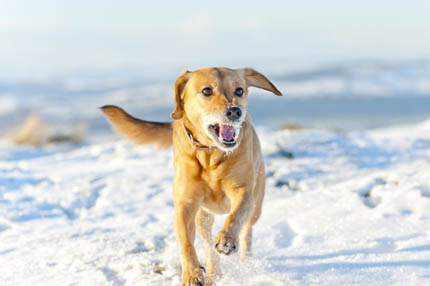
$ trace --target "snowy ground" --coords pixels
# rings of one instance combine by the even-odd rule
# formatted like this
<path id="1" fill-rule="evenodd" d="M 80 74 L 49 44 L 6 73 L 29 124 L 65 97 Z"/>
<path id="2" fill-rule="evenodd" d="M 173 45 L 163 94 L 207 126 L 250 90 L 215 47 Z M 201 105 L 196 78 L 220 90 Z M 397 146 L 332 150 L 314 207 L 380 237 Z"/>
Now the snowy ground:
<path id="1" fill-rule="evenodd" d="M 321 130 L 279 131 L 260 128 L 259 132 L 266 160 L 268 181 L 263 214 L 254 231 L 254 257 L 248 261 L 241 261 L 237 255 L 222 258 L 224 275 L 219 285 L 415 285 L 430 285 L 430 120 L 418 124 L 370 131 L 341 134 Z M 172 226 L 173 211 L 171 189 L 173 171 L 171 150 L 157 152 L 151 147 L 137 147 L 125 141 L 116 140 L 103 143 L 93 143 L 78 147 L 58 146 L 42 149 L 19 147 L 0 143 L 0 285 L 180 285 L 180 272 L 177 249 Z M 197 246 L 200 257 L 204 256 L 202 243 L 198 239 Z M 221 216 L 217 221 L 215 230 L 219 229 L 222 222 Z"/>

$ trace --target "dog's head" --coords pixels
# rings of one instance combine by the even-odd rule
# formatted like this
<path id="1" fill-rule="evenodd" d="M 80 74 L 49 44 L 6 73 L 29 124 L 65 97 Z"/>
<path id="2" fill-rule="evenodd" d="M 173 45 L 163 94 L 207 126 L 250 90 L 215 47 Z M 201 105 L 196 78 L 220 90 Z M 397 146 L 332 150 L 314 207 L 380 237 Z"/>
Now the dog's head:
<path id="1" fill-rule="evenodd" d="M 174 111 L 172 112 L 171 117 L 176 120 L 186 117 L 191 123 L 196 131 L 206 137 L 205 141 L 214 143 L 212 144 L 226 152 L 230 152 L 239 145 L 238 139 L 241 131 L 242 124 L 246 118 L 247 108 L 248 87 L 252 86 L 270 91 L 279 96 L 283 94 L 263 75 L 251 68 L 237 69 L 236 70 L 225 68 L 204 68 L 193 72 L 183 71 L 175 82 L 175 96 L 176 106 Z"/>

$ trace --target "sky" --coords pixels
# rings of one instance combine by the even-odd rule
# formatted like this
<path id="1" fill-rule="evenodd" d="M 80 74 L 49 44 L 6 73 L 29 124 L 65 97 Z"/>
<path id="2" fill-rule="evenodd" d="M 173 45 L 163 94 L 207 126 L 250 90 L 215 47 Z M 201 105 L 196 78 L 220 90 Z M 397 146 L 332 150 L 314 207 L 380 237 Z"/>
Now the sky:
<path id="1" fill-rule="evenodd" d="M 0 78 L 39 78 L 66 77 L 72 74 L 84 74 L 137 73 L 144 71 L 148 74 L 176 74 L 184 68 L 193 69 L 204 66 L 251 66 L 271 71 L 295 69 L 327 63 L 367 59 L 390 60 L 428 59 L 430 55 L 430 1 L 363 0 L 359 1 L 224 1 L 144 1 L 136 0 L 122 1 L 102 0 L 82 1 L 40 0 L 36 1 L 16 0 L 12 1 L 0 0 Z"/>

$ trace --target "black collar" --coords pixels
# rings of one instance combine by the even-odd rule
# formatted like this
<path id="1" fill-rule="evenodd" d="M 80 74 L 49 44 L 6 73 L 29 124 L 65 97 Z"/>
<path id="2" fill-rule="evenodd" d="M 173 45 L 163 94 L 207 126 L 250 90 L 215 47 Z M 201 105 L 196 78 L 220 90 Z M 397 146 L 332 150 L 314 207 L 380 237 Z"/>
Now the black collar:
<path id="1" fill-rule="evenodd" d="M 202 144 L 196 139 L 194 137 L 190 131 L 185 127 L 184 121 L 182 121 L 182 125 L 184 130 L 191 142 L 192 146 L 196 147 L 197 150 L 205 150 L 210 151 L 215 147 L 211 146 L 206 146 Z"/>

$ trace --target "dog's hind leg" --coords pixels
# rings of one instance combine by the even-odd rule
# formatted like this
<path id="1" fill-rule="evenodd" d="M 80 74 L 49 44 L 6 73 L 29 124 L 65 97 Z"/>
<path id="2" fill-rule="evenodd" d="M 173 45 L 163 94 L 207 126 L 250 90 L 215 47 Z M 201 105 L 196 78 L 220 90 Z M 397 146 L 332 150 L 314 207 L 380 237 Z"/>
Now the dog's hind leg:
<path id="1" fill-rule="evenodd" d="M 212 285 L 217 278 L 221 276 L 221 271 L 219 265 L 219 257 L 215 250 L 213 246 L 212 233 L 212 228 L 214 221 L 214 216 L 201 208 L 200 208 L 196 216 L 196 228 L 197 232 L 203 240 L 206 251 L 206 272 L 207 270 L 206 279 L 206 285 Z"/>
<path id="2" fill-rule="evenodd" d="M 254 200 L 254 204 L 253 209 L 248 222 L 244 225 L 241 231 L 240 236 L 240 251 L 241 257 L 246 257 L 252 255 L 252 230 L 253 226 L 257 221 L 261 215 L 262 207 L 264 196 L 265 183 L 265 179 L 262 175 L 258 179 L 255 189 L 256 198 Z"/>
<path id="3" fill-rule="evenodd" d="M 247 257 L 252 256 L 252 229 L 254 224 L 255 224 L 259 217 L 261 213 L 261 207 L 255 207 L 253 211 L 252 216 L 249 221 L 245 224 L 241 231 L 240 236 L 240 251 L 241 257 Z"/>

